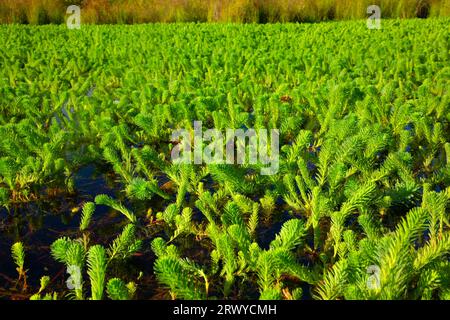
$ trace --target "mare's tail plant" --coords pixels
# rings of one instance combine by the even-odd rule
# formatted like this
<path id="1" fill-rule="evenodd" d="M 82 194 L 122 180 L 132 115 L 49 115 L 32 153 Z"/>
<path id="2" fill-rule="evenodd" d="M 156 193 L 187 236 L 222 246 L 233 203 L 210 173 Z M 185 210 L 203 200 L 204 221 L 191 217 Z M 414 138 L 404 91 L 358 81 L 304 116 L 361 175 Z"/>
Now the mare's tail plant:
<path id="1" fill-rule="evenodd" d="M 22 242 L 17 242 L 12 245 L 11 250 L 12 257 L 14 262 L 15 263 L 18 274 L 17 285 L 21 280 L 22 282 L 22 291 L 26 291 L 27 289 L 27 271 L 24 266 L 25 262 L 25 251 Z"/>

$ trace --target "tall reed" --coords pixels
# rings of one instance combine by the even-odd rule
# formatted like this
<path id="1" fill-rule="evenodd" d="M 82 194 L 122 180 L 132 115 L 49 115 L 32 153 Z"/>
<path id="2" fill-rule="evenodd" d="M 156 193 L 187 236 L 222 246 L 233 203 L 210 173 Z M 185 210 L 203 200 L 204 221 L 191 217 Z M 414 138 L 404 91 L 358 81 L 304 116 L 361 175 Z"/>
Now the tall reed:
<path id="1" fill-rule="evenodd" d="M 82 8 L 82 20 L 86 23 L 136 23 L 159 22 L 236 22 L 249 23 L 323 21 L 328 20 L 362 19 L 367 17 L 366 11 L 368 6 L 373 4 L 380 5 L 384 18 L 445 17 L 450 17 L 450 0 L 1 0 L 0 5 L 0 23 L 26 23 L 35 24 L 60 23 L 64 21 L 66 7 L 71 4 L 79 4 Z"/>

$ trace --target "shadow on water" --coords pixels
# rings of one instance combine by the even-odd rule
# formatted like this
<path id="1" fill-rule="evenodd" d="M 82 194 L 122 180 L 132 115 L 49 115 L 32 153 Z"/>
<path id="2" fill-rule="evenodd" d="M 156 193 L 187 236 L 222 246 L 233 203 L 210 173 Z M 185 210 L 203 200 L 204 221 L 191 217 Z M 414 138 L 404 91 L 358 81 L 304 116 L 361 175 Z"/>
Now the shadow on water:
<path id="1" fill-rule="evenodd" d="M 96 195 L 103 194 L 120 199 L 121 186 L 111 177 L 98 171 L 94 164 L 81 168 L 75 175 L 75 181 L 76 193 L 60 195 L 54 198 L 36 201 L 13 207 L 8 211 L 3 207 L 0 211 L 0 299 L 27 299 L 32 294 L 37 292 L 39 288 L 39 279 L 46 274 L 51 277 L 50 289 L 66 292 L 65 281 L 68 277 L 64 265 L 53 260 L 50 251 L 50 245 L 57 239 L 64 236 L 75 238 L 80 238 L 79 226 L 82 206 L 86 201 L 93 201 Z M 90 243 L 107 245 L 119 234 L 126 223 L 122 215 L 104 206 L 97 206 L 90 227 Z M 17 274 L 11 255 L 11 245 L 18 241 L 23 242 L 25 249 L 25 267 L 27 271 L 28 289 L 25 293 L 21 292 L 21 285 L 16 287 Z M 150 270 L 153 258 L 150 253 L 145 253 L 140 256 L 131 258 L 130 270 L 127 270 L 127 274 L 132 275 L 136 274 L 136 277 L 124 280 L 135 280 L 140 270 Z M 148 279 L 141 279 L 145 288 L 145 283 L 154 282 L 153 276 L 149 274 Z M 147 288 L 145 294 L 153 292 Z M 143 299 L 151 297 L 138 296 Z"/>

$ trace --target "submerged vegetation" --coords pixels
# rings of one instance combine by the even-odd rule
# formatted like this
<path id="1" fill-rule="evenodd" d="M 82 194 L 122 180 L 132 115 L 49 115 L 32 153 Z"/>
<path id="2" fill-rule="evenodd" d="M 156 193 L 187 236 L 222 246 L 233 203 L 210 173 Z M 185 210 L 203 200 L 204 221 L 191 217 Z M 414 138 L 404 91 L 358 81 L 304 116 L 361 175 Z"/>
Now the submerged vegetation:
<path id="1" fill-rule="evenodd" d="M 61 26 L 0 26 L 0 111 L 0 254 L 5 270 L 0 270 L 0 297 L 42 299 L 128 299 L 148 297 L 163 299 L 450 299 L 450 74 L 450 20 L 424 20 L 383 20 L 383 30 L 368 30 L 365 21 L 294 25 L 198 25 L 190 24 L 123 26 L 85 26 L 80 30 L 69 30 Z M 171 162 L 172 131 L 183 128 L 193 130 L 193 121 L 202 121 L 207 128 L 263 128 L 280 130 L 280 169 L 277 175 L 261 176 L 257 165 L 178 165 Z M 56 233 L 47 225 L 45 243 L 37 247 L 27 240 L 36 230 L 36 217 L 50 215 L 38 204 L 49 201 L 78 199 L 63 209 L 77 224 L 69 233 Z M 80 185 L 79 172 L 91 168 L 110 181 L 111 192 L 94 185 L 88 194 Z"/>

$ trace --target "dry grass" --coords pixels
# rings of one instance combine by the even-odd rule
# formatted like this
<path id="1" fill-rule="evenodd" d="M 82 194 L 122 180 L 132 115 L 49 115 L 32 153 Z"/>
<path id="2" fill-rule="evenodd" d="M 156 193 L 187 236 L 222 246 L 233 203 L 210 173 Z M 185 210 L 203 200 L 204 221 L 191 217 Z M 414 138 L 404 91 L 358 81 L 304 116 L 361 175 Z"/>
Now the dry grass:
<path id="1" fill-rule="evenodd" d="M 450 0 L 0 0 L 0 23 L 28 23 L 33 24 L 60 23 L 64 21 L 66 7 L 71 4 L 78 4 L 82 6 L 82 21 L 86 23 L 134 23 L 157 22 L 183 22 L 192 21 L 261 23 L 272 22 L 319 21 L 337 19 L 358 19 L 367 17 L 366 10 L 369 5 L 374 4 L 380 5 L 383 18 L 401 18 L 450 16 Z"/>
<path id="2" fill-rule="evenodd" d="M 44 0 L 2 0 L 0 3 L 0 22 L 5 23 L 26 23 L 35 24 L 58 23 L 64 22 L 64 15 L 66 6 L 64 5 L 64 1 Z"/>

